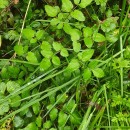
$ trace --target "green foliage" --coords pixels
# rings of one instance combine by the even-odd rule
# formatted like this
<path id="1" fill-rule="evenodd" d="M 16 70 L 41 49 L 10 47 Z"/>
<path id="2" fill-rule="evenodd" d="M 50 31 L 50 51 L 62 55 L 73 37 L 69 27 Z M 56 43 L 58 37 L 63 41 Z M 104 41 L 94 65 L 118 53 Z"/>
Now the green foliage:
<path id="1" fill-rule="evenodd" d="M 0 3 L 0 53 L 1 57 L 0 62 L 0 128 L 2 130 L 8 128 L 12 129 L 25 130 L 70 130 L 117 129 L 123 129 L 124 125 L 127 130 L 130 123 L 129 114 L 130 105 L 129 90 L 130 84 L 129 80 L 130 62 L 129 28 L 130 24 L 128 15 L 130 7 L 126 1 L 123 1 L 122 8 L 118 5 L 118 1 L 106 0 L 57 0 L 27 1 L 25 0 L 16 2 L 16 1 L 1 0 Z"/>

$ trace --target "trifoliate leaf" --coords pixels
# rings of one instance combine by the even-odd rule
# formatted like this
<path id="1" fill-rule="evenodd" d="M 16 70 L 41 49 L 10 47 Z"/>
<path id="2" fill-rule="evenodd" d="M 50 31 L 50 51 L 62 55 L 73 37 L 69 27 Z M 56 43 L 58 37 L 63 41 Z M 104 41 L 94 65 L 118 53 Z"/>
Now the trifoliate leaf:
<path id="1" fill-rule="evenodd" d="M 75 9 L 72 13 L 71 11 L 71 16 L 75 19 L 79 21 L 85 21 L 85 17 L 83 13 L 79 10 L 77 10 Z"/>
<path id="2" fill-rule="evenodd" d="M 41 116 L 38 116 L 36 119 L 36 123 L 38 127 L 41 127 L 42 123 L 42 119 L 43 120 Z"/>
<path id="3" fill-rule="evenodd" d="M 3 102 L 5 103 L 1 103 L 0 106 L 0 115 L 5 115 L 3 114 L 9 111 L 9 106 L 8 102 Z"/>
<path id="4" fill-rule="evenodd" d="M 65 124 L 68 116 L 66 115 L 68 114 L 66 114 L 62 111 L 59 112 L 58 121 L 58 126 L 60 127 L 64 127 Z"/>
<path id="5" fill-rule="evenodd" d="M 29 28 L 25 28 L 25 30 L 24 28 L 22 33 L 25 38 L 29 40 L 33 39 L 31 38 L 34 37 L 35 33 L 35 31 Z"/>
<path id="6" fill-rule="evenodd" d="M 80 65 L 78 60 L 76 59 L 72 59 L 69 64 L 67 68 L 67 70 L 72 72 L 78 69 L 79 69 Z"/>
<path id="7" fill-rule="evenodd" d="M 43 31 L 45 30 L 39 30 L 38 32 L 37 30 L 36 37 L 38 40 L 42 39 L 43 36 L 45 32 Z"/>
<path id="8" fill-rule="evenodd" d="M 86 68 L 83 73 L 83 79 L 86 81 L 90 79 L 91 77 L 91 72 L 89 68 Z"/>
<path id="9" fill-rule="evenodd" d="M 41 49 L 44 50 L 51 50 L 52 47 L 51 46 L 49 42 L 45 41 L 43 41 L 41 45 Z"/>
<path id="10" fill-rule="evenodd" d="M 53 56 L 53 52 L 50 50 L 42 50 L 41 53 L 45 58 L 51 58 Z"/>
<path id="11" fill-rule="evenodd" d="M 55 17 L 60 11 L 60 10 L 59 6 L 54 6 L 54 7 L 49 5 L 45 5 L 45 10 L 48 16 L 53 17 Z"/>
<path id="12" fill-rule="evenodd" d="M 104 71 L 100 68 L 94 68 L 96 69 L 92 69 L 92 71 L 95 77 L 100 78 L 104 77 Z"/>
<path id="13" fill-rule="evenodd" d="M 58 109 L 57 108 L 53 108 L 50 112 L 49 114 L 51 121 L 53 121 L 57 118 L 58 114 Z"/>
<path id="14" fill-rule="evenodd" d="M 94 53 L 94 50 L 92 49 L 88 49 L 84 50 L 84 51 L 79 53 L 78 56 L 78 57 L 81 61 L 85 62 L 90 60 Z"/>
<path id="15" fill-rule="evenodd" d="M 14 50 L 16 53 L 17 54 L 20 56 L 22 56 L 24 54 L 24 50 L 22 45 L 16 45 L 15 47 L 14 45 Z"/>
<path id="16" fill-rule="evenodd" d="M 92 28 L 88 27 L 84 27 L 86 28 L 83 28 L 83 35 L 84 37 L 88 37 L 92 36 L 93 33 Z"/>
<path id="17" fill-rule="evenodd" d="M 53 64 L 58 66 L 59 64 L 60 66 L 60 58 L 57 56 L 53 56 L 52 58 L 52 62 Z"/>
<path id="18" fill-rule="evenodd" d="M 67 23 L 65 23 L 63 27 L 63 30 L 66 32 L 64 33 L 70 34 L 72 29 L 72 27 Z"/>
<path id="19" fill-rule="evenodd" d="M 36 116 L 39 112 L 40 110 L 40 103 L 38 102 L 33 105 L 32 106 L 33 111 Z"/>
<path id="20" fill-rule="evenodd" d="M 52 122 L 49 120 L 47 120 L 43 125 L 44 130 L 45 129 L 49 129 L 52 125 Z"/>
<path id="21" fill-rule="evenodd" d="M 47 70 L 51 65 L 50 59 L 46 58 L 45 58 L 41 61 L 40 66 L 40 70 L 43 71 Z"/>
<path id="22" fill-rule="evenodd" d="M 96 42 L 102 42 L 106 41 L 106 39 L 103 34 L 99 33 L 95 33 L 93 36 L 93 40 Z"/>
<path id="23" fill-rule="evenodd" d="M 7 90 L 10 94 L 11 93 L 17 89 L 20 88 L 20 85 L 17 83 L 13 81 L 8 81 L 6 85 L 7 86 Z"/>
<path id="24" fill-rule="evenodd" d="M 75 42 L 80 39 L 81 33 L 78 29 L 71 29 L 70 33 L 71 37 L 71 39 L 74 43 Z"/>
<path id="25" fill-rule="evenodd" d="M 11 99 L 10 103 L 11 107 L 16 107 L 20 106 L 21 102 L 20 99 L 21 101 L 21 97 L 18 95 L 12 98 Z"/>
<path id="26" fill-rule="evenodd" d="M 77 42 L 73 42 L 73 49 L 75 52 L 79 52 L 81 48 L 81 44 Z"/>
<path id="27" fill-rule="evenodd" d="M 69 0 L 62 0 L 62 11 L 65 12 L 69 12 L 73 9 L 73 5 L 71 1 Z"/>
<path id="28" fill-rule="evenodd" d="M 85 39 L 84 37 L 84 42 L 87 47 L 90 48 L 92 47 L 93 43 L 92 39 L 90 37 L 86 37 Z"/>
<path id="29" fill-rule="evenodd" d="M 26 59 L 30 62 L 34 63 L 38 63 L 38 62 L 37 58 L 33 52 L 28 52 L 27 57 L 26 55 Z"/>
<path id="30" fill-rule="evenodd" d="M 69 55 L 69 54 L 66 48 L 62 48 L 60 54 L 60 55 L 64 57 L 68 57 Z"/>
<path id="31" fill-rule="evenodd" d="M 61 44 L 62 43 L 54 42 L 53 43 L 53 47 L 56 51 L 60 51 L 63 47 Z"/>

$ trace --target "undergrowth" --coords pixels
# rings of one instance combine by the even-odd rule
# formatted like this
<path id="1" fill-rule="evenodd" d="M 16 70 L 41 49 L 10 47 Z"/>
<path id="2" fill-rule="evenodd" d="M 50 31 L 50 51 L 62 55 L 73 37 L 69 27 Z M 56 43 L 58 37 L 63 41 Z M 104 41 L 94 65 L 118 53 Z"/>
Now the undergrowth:
<path id="1" fill-rule="evenodd" d="M 124 0 L 121 2 L 109 0 L 27 0 L 0 0 L 0 82 L 0 130 L 82 130 L 98 130 L 102 129 L 109 130 L 115 130 L 130 129 L 130 92 L 129 94 L 130 86 L 130 33 L 129 29 L 130 25 L 130 1 Z"/>

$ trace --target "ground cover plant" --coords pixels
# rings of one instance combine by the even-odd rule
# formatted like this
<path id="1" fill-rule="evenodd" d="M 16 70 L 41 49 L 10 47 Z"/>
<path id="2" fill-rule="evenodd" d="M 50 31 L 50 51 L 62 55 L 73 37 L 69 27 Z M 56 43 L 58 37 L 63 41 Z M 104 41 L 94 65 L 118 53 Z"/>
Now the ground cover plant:
<path id="1" fill-rule="evenodd" d="M 105 0 L 0 0 L 0 130 L 101 130 L 126 130 L 130 129 L 130 75 L 130 33 L 129 29 L 130 25 L 130 1 L 128 0 L 119 1 Z"/>

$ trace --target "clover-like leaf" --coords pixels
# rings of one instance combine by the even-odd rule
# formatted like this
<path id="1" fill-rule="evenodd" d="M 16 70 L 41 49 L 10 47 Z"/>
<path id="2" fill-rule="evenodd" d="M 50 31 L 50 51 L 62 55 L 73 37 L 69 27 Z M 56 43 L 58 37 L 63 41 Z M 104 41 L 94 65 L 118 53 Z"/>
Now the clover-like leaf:
<path id="1" fill-rule="evenodd" d="M 81 61 L 85 62 L 90 60 L 94 53 L 94 50 L 92 49 L 87 49 L 82 52 L 78 53 L 78 57 Z"/>
<path id="2" fill-rule="evenodd" d="M 96 42 L 102 42 L 106 41 L 106 39 L 104 35 L 100 33 L 94 33 L 93 36 L 93 40 Z"/>
<path id="3" fill-rule="evenodd" d="M 24 28 L 22 34 L 26 39 L 30 40 L 34 37 L 35 33 L 35 31 L 29 28 L 25 28 L 25 30 Z"/>
<path id="4" fill-rule="evenodd" d="M 86 81 L 90 79 L 92 74 L 90 69 L 88 68 L 86 68 L 83 73 L 83 79 Z"/>
<path id="5" fill-rule="evenodd" d="M 60 10 L 59 6 L 54 6 L 54 7 L 49 5 L 45 5 L 45 10 L 48 16 L 53 17 L 55 17 L 60 11 Z"/>
<path id="6" fill-rule="evenodd" d="M 16 53 L 17 54 L 20 56 L 22 56 L 24 54 L 24 50 L 22 45 L 15 45 L 14 48 L 14 50 Z"/>
<path id="7" fill-rule="evenodd" d="M 9 103 L 7 102 L 3 102 L 5 103 L 1 103 L 0 106 L 0 115 L 5 115 L 3 114 L 9 111 Z"/>
<path id="8" fill-rule="evenodd" d="M 58 66 L 59 64 L 60 66 L 60 58 L 59 57 L 55 55 L 55 56 L 52 57 L 52 62 L 53 64 Z"/>
<path id="9" fill-rule="evenodd" d="M 81 44 L 78 42 L 73 42 L 73 49 L 75 52 L 79 52 L 81 48 Z"/>
<path id="10" fill-rule="evenodd" d="M 21 97 L 18 95 L 16 96 L 12 98 L 11 97 L 10 103 L 11 107 L 16 107 L 20 106 L 21 102 L 20 99 L 21 101 Z"/>
<path id="11" fill-rule="evenodd" d="M 27 57 L 26 55 L 26 59 L 30 62 L 34 63 L 38 63 L 38 62 L 37 58 L 33 52 L 28 52 Z"/>
<path id="12" fill-rule="evenodd" d="M 72 72 L 78 69 L 79 69 L 80 65 L 78 60 L 76 59 L 72 59 L 69 64 L 67 68 L 67 70 Z"/>
<path id="13" fill-rule="evenodd" d="M 94 68 L 96 69 L 92 69 L 92 71 L 95 77 L 100 78 L 104 77 L 104 73 L 103 69 L 99 68 Z"/>
<path id="14" fill-rule="evenodd" d="M 46 58 L 45 58 L 41 61 L 40 66 L 40 70 L 43 71 L 47 70 L 51 65 L 50 59 Z"/>
<path id="15" fill-rule="evenodd" d="M 81 0 L 81 3 L 78 5 L 82 8 L 83 8 L 87 7 L 90 3 L 91 5 L 91 2 L 94 0 Z"/>
<path id="16" fill-rule="evenodd" d="M 75 9 L 72 13 L 71 11 L 71 16 L 75 19 L 79 21 L 85 21 L 85 17 L 83 13 L 79 10 Z"/>
<path id="17" fill-rule="evenodd" d="M 60 56 L 67 57 L 69 56 L 69 54 L 66 48 L 62 48 L 60 54 L 62 55 Z"/>
<path id="18" fill-rule="evenodd" d="M 73 4 L 72 3 L 70 0 L 62 0 L 62 11 L 66 12 L 70 12 L 73 8 Z"/>

